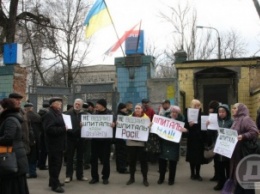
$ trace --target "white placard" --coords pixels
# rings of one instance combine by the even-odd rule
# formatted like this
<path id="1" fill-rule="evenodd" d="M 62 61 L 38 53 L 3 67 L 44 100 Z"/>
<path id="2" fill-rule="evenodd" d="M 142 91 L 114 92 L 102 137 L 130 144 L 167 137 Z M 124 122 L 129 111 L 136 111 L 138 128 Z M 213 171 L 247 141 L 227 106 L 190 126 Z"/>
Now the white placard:
<path id="1" fill-rule="evenodd" d="M 219 130 L 218 128 L 218 136 L 215 147 L 214 148 L 214 152 L 227 157 L 230 158 L 231 158 L 235 148 L 236 144 L 238 141 L 238 135 L 236 130 L 224 128 L 220 128 Z"/>
<path id="2" fill-rule="evenodd" d="M 181 139 L 182 133 L 179 129 L 183 128 L 185 123 L 172 119 L 164 117 L 158 115 L 154 115 L 153 119 L 152 123 L 153 122 L 151 129 L 151 133 L 155 133 L 156 134 L 162 138 L 166 140 L 174 142 L 179 143 Z"/>
<path id="3" fill-rule="evenodd" d="M 210 113 L 209 115 L 209 119 L 208 117 L 209 122 L 208 129 L 211 130 L 218 130 L 219 129 L 218 120 L 218 114 L 216 113 Z"/>
<path id="4" fill-rule="evenodd" d="M 209 116 L 203 116 L 205 115 L 201 116 L 201 130 L 206 131 L 207 129 L 206 123 L 207 123 Z"/>
<path id="5" fill-rule="evenodd" d="M 116 138 L 123 139 L 127 139 L 131 140 L 142 141 L 146 142 L 148 139 L 149 133 L 150 119 L 148 118 L 142 118 L 138 117 L 126 116 L 118 115 L 117 120 L 116 134 Z"/>
<path id="6" fill-rule="evenodd" d="M 113 130 L 111 126 L 111 125 L 113 121 L 113 115 L 82 115 L 81 118 L 82 125 L 81 132 L 81 137 L 84 138 L 112 138 L 113 136 Z"/>
<path id="7" fill-rule="evenodd" d="M 188 118 L 188 122 L 192 122 L 191 121 L 195 123 L 196 125 L 198 122 L 199 109 L 189 108 L 188 109 L 188 115 L 187 113 Z"/>
<path id="8" fill-rule="evenodd" d="M 65 124 L 68 129 L 72 129 L 71 115 L 70 117 L 70 115 L 62 114 L 63 119 Z"/>

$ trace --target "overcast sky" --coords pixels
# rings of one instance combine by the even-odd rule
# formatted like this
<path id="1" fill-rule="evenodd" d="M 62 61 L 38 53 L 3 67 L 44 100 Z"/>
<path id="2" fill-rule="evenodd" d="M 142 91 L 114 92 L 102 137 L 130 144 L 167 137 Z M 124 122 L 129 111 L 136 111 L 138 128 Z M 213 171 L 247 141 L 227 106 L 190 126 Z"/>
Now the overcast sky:
<path id="1" fill-rule="evenodd" d="M 260 21 L 252 0 L 181 0 L 182 3 L 188 1 L 190 6 L 197 11 L 197 25 L 208 26 L 216 28 L 219 32 L 220 36 L 234 29 L 248 44 L 246 49 L 250 52 L 247 56 L 252 56 L 260 47 Z M 166 10 L 167 5 L 173 6 L 178 4 L 179 1 L 169 0 L 106 0 L 109 9 L 119 36 L 123 34 L 125 30 L 129 29 L 142 19 L 142 28 L 145 34 L 145 39 L 153 42 L 160 47 L 166 46 L 167 42 L 167 37 L 172 29 L 158 18 L 158 13 Z M 111 26 L 101 30 L 92 37 L 94 45 L 91 54 L 91 64 L 113 64 L 114 57 L 122 56 L 122 53 L 120 49 L 111 57 L 103 58 L 102 55 L 116 40 L 115 32 Z M 260 51 L 257 55 L 260 56 Z"/>

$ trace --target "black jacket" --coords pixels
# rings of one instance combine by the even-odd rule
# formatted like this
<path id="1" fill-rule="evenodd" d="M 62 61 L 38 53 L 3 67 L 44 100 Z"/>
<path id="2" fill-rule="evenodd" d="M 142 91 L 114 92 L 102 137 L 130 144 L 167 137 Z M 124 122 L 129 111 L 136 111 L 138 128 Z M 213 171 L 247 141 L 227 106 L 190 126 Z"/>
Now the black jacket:
<path id="1" fill-rule="evenodd" d="M 23 134 L 21 124 L 23 121 L 23 119 L 20 113 L 19 114 L 19 109 L 15 109 L 13 110 L 5 110 L 0 116 L 0 145 L 4 146 L 11 145 L 13 146 L 13 150 L 15 153 L 17 158 L 18 164 L 18 175 L 20 174 L 24 174 L 28 172 L 28 163 L 26 153 L 23 142 Z"/>
<path id="2" fill-rule="evenodd" d="M 65 124 L 63 120 L 61 112 L 57 110 L 50 108 L 48 112 L 43 116 L 43 127 L 45 131 L 46 142 L 46 146 L 48 151 L 64 151 L 66 148 L 66 129 Z"/>
<path id="3" fill-rule="evenodd" d="M 81 128 L 80 124 L 81 120 L 81 115 L 83 114 L 87 114 L 83 112 L 82 111 L 78 112 L 73 109 L 71 109 L 64 113 L 65 114 L 69 115 L 71 116 L 72 128 L 67 131 L 67 138 L 74 138 L 72 139 L 78 138 L 76 139 L 81 138 Z"/>

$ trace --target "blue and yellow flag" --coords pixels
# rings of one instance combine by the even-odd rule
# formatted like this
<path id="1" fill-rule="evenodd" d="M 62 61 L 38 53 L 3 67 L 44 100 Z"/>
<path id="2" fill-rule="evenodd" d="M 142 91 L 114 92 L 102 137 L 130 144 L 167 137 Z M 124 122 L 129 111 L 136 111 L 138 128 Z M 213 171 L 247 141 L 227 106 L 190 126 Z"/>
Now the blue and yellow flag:
<path id="1" fill-rule="evenodd" d="M 88 38 L 94 34 L 97 31 L 103 27 L 104 27 L 112 23 L 111 19 L 109 15 L 107 7 L 104 1 L 105 0 L 96 0 L 95 4 L 93 5 L 88 14 L 85 20 L 84 24 L 86 27 L 86 37 Z"/>

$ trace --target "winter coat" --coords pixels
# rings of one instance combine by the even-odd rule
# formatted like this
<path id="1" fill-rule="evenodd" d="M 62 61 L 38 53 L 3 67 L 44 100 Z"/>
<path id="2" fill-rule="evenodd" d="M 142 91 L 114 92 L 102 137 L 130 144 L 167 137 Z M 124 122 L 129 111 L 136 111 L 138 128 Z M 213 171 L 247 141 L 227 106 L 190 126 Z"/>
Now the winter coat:
<path id="1" fill-rule="evenodd" d="M 23 134 L 21 125 L 23 121 L 22 115 L 19 113 L 19 109 L 14 109 L 12 110 L 5 110 L 0 116 L 0 145 L 3 146 L 13 146 L 13 152 L 15 152 L 18 164 L 18 171 L 17 175 L 27 174 L 28 170 L 28 162 L 26 154 L 26 151 L 24 147 L 23 140 Z"/>
<path id="2" fill-rule="evenodd" d="M 43 125 L 45 132 L 46 141 L 46 145 L 47 151 L 51 152 L 64 151 L 66 148 L 66 129 L 65 124 L 63 120 L 61 112 L 52 108 L 49 108 L 49 112 L 46 113 L 43 117 Z"/>
<path id="3" fill-rule="evenodd" d="M 198 119 L 198 123 L 191 126 L 189 125 L 187 117 L 187 110 L 184 112 L 186 113 L 185 120 L 185 128 L 188 129 L 187 140 L 187 144 L 186 161 L 187 161 L 194 164 L 203 164 L 205 163 L 204 154 L 204 146 L 206 139 L 206 132 L 201 130 L 201 109 L 199 112 Z"/>
<path id="4" fill-rule="evenodd" d="M 180 148 L 180 143 L 177 143 L 166 140 L 162 138 L 160 138 L 160 140 L 161 152 L 159 157 L 166 160 L 174 161 L 178 161 L 179 160 L 180 152 L 179 154 Z M 184 117 L 180 114 L 179 114 L 176 120 L 184 122 Z"/>
<path id="5" fill-rule="evenodd" d="M 64 113 L 67 115 L 70 115 L 71 116 L 72 128 L 67 131 L 67 138 L 73 139 L 77 139 L 81 138 L 81 128 L 80 124 L 81 120 L 81 115 L 85 113 L 82 111 L 80 111 L 78 112 L 73 109 L 71 109 Z"/>
<path id="6" fill-rule="evenodd" d="M 241 151 L 242 142 L 244 141 L 255 140 L 255 142 L 258 136 L 258 131 L 257 127 L 255 123 L 249 116 L 249 112 L 246 106 L 245 105 L 240 103 L 238 106 L 237 112 L 235 116 L 234 114 L 234 121 L 232 127 L 231 125 L 231 129 L 233 129 L 237 131 L 238 133 L 238 135 L 242 135 L 242 140 L 237 142 L 235 149 L 231 158 L 230 165 L 230 174 L 231 178 L 235 178 L 236 177 L 235 174 L 236 168 L 239 162 L 243 157 Z"/>
<path id="7" fill-rule="evenodd" d="M 228 115 L 224 118 L 223 119 L 218 116 L 218 124 L 220 128 L 231 128 L 232 124 L 233 124 L 233 120 L 232 120 L 230 111 L 228 105 L 224 104 L 223 104 L 219 106 L 218 109 L 220 108 L 224 108 L 226 110 L 227 114 Z M 216 154 L 215 157 L 217 161 L 227 161 L 230 159 L 226 157 L 218 154 Z"/>
<path id="8" fill-rule="evenodd" d="M 33 135 L 37 144 L 39 142 L 40 134 L 41 130 L 42 132 L 42 119 L 40 115 L 32 111 L 30 111 L 26 113 L 27 117 L 29 130 L 33 130 Z M 30 142 L 31 143 L 29 144 L 34 143 L 30 141 L 33 140 L 29 138 Z M 30 135 L 29 136 L 30 138 Z"/>

